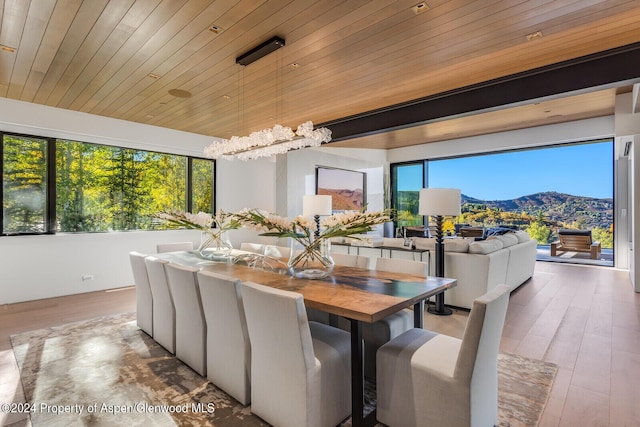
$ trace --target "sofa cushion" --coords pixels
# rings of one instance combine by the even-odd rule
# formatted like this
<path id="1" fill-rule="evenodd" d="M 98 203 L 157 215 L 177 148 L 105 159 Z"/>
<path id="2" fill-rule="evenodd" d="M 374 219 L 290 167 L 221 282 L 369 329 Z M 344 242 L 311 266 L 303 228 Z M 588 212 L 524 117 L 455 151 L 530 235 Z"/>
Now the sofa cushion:
<path id="1" fill-rule="evenodd" d="M 513 235 L 515 235 L 518 240 L 518 243 L 522 243 L 530 240 L 531 239 L 528 233 L 522 230 L 518 230 L 514 232 Z"/>
<path id="2" fill-rule="evenodd" d="M 445 252 L 459 252 L 464 253 L 468 251 L 470 239 L 462 238 L 453 238 L 449 239 L 444 239 Z M 413 238 L 416 249 L 435 250 L 436 238 Z"/>
<path id="3" fill-rule="evenodd" d="M 480 241 L 470 243 L 469 246 L 468 252 L 474 254 L 488 254 L 499 250 L 503 248 L 503 244 L 501 240 L 495 239 Z"/>
<path id="4" fill-rule="evenodd" d="M 518 244 L 518 239 L 515 235 L 514 233 L 508 233 L 506 234 L 500 235 L 496 235 L 488 237 L 487 240 L 500 240 L 503 244 L 504 248 L 512 246 Z"/>

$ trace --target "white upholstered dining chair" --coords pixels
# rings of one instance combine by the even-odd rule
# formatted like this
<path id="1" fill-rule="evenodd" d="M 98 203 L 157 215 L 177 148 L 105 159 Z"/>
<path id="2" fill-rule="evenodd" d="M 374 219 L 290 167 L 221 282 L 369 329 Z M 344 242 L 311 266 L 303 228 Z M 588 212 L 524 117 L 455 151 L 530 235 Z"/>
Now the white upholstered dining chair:
<path id="1" fill-rule="evenodd" d="M 132 251 L 129 255 L 136 291 L 136 317 L 138 327 L 149 335 L 153 337 L 153 299 L 145 261 L 146 255 L 138 252 Z"/>
<path id="2" fill-rule="evenodd" d="M 404 309 L 388 316 L 374 323 L 363 323 L 362 328 L 362 334 L 365 344 L 364 348 L 365 356 L 364 368 L 366 377 L 375 378 L 376 372 L 376 353 L 379 347 L 383 345 L 390 340 L 410 329 L 414 326 L 414 315 L 412 309 Z M 376 263 L 376 270 L 394 272 L 404 273 L 422 277 L 427 277 L 428 266 L 425 262 L 402 259 L 386 258 L 377 258 Z"/>
<path id="3" fill-rule="evenodd" d="M 198 281 L 204 314 L 207 325 L 206 352 L 207 370 L 207 378 L 220 388 L 244 405 L 248 405 L 250 401 L 250 389 L 251 350 L 241 293 L 241 282 L 236 279 L 211 272 L 203 270 L 198 273 Z"/>
<path id="4" fill-rule="evenodd" d="M 170 262 L 151 256 L 147 256 L 144 261 L 146 266 L 151 291 L 153 298 L 153 339 L 171 353 L 175 355 L 175 310 L 173 301 L 167 280 L 165 266 Z"/>
<path id="5" fill-rule="evenodd" d="M 335 265 L 338 265 L 350 267 L 354 267 L 368 269 L 369 267 L 369 257 L 365 256 L 351 254 L 333 253 L 332 252 L 331 256 L 334 261 Z"/>
<path id="6" fill-rule="evenodd" d="M 422 329 L 412 329 L 395 338 L 380 348 L 377 357 L 377 420 L 391 426 L 421 426 L 434 425 L 446 427 L 483 427 L 497 425 L 497 396 L 498 392 L 497 365 L 498 351 L 507 309 L 510 289 L 505 285 L 499 285 L 488 293 L 474 300 L 462 340 Z"/>
<path id="7" fill-rule="evenodd" d="M 380 271 L 397 272 L 415 275 L 422 277 L 427 277 L 428 273 L 428 264 L 424 262 L 404 259 L 390 258 L 377 258 L 375 268 Z"/>
<path id="8" fill-rule="evenodd" d="M 300 427 L 307 426 L 334 427 L 351 414 L 350 335 L 345 331 L 315 322 L 308 322 L 302 295 L 251 283 L 243 283 L 242 293 L 252 350 L 251 361 L 251 411 L 272 425 L 279 427 Z"/>
<path id="9" fill-rule="evenodd" d="M 175 327 L 176 335 L 176 347 L 175 351 L 176 357 L 185 363 L 202 376 L 206 376 L 206 340 L 207 326 L 203 311 L 197 276 L 198 268 L 170 263 L 166 265 L 167 277 L 174 303 L 176 315 Z"/>
<path id="10" fill-rule="evenodd" d="M 156 245 L 156 249 L 157 253 L 171 252 L 180 251 L 190 251 L 194 249 L 194 246 L 192 242 L 172 242 L 170 243 L 164 243 Z"/>

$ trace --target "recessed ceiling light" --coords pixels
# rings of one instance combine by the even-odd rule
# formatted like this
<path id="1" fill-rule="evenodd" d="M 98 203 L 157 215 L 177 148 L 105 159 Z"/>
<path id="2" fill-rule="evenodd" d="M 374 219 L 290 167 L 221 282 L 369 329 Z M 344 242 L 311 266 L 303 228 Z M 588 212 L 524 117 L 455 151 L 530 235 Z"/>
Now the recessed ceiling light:
<path id="1" fill-rule="evenodd" d="M 291 68 L 296 69 L 301 67 L 301 64 L 297 63 L 291 63 L 290 66 Z"/>
<path id="2" fill-rule="evenodd" d="M 0 45 L 0 48 L 4 51 L 10 52 L 13 53 L 17 50 L 16 49 L 8 46 L 2 45 Z"/>
<path id="3" fill-rule="evenodd" d="M 209 31 L 215 34 L 218 34 L 222 32 L 223 30 L 223 28 L 219 26 L 215 25 L 212 25 L 209 29 Z"/>
<path id="4" fill-rule="evenodd" d="M 146 117 L 148 118 L 152 118 L 156 116 L 152 114 L 151 114 L 147 114 Z"/>
<path id="5" fill-rule="evenodd" d="M 180 98 L 189 98 L 193 95 L 191 93 L 185 90 L 177 89 L 171 89 L 167 92 L 171 95 Z"/>
<path id="6" fill-rule="evenodd" d="M 416 5 L 411 8 L 416 15 L 426 11 L 430 8 L 426 2 L 422 2 Z"/>
<path id="7" fill-rule="evenodd" d="M 221 97 L 225 100 L 230 100 L 231 98 L 232 97 L 228 95 L 224 95 Z"/>
<path id="8" fill-rule="evenodd" d="M 160 76 L 152 73 L 148 75 L 148 77 L 154 79 L 158 79 L 159 77 Z"/>
<path id="9" fill-rule="evenodd" d="M 543 37 L 543 33 L 540 31 L 536 31 L 538 32 L 531 33 L 526 35 L 527 42 L 528 41 L 530 41 L 542 38 Z"/>

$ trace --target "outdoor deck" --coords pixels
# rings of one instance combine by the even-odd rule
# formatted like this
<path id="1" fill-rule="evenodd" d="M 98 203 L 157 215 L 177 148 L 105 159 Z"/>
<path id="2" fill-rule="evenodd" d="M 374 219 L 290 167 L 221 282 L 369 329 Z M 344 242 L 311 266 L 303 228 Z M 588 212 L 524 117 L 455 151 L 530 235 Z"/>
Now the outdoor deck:
<path id="1" fill-rule="evenodd" d="M 604 247 L 596 260 L 590 259 L 590 254 L 588 253 L 567 251 L 552 257 L 550 254 L 550 245 L 538 245 L 537 252 L 537 260 L 539 261 L 560 262 L 578 264 L 605 266 L 613 267 L 613 256 L 614 254 L 612 249 L 604 249 Z"/>

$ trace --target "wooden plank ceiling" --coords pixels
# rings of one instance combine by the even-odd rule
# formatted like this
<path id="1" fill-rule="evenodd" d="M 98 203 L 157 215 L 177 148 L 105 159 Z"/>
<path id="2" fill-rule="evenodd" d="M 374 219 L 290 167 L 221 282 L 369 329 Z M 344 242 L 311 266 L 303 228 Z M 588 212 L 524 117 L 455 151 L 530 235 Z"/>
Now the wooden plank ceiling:
<path id="1" fill-rule="evenodd" d="M 414 13 L 415 0 L 208 0 L 0 0 L 0 96 L 46 105 L 224 138 L 280 124 L 295 127 L 305 121 L 326 122 L 640 41 L 640 0 L 428 0 L 420 13 Z M 611 114 L 614 107 L 615 89 L 516 107 L 509 115 L 502 111 L 438 122 L 388 134 L 337 142 L 336 146 L 390 148 L 522 127 Z M 245 67 L 235 64 L 236 57 L 275 35 L 284 38 L 287 46 Z M 539 32 L 543 35 L 528 41 L 527 35 Z"/>

